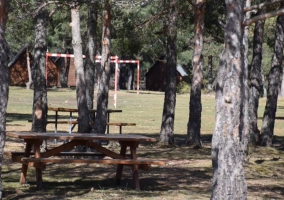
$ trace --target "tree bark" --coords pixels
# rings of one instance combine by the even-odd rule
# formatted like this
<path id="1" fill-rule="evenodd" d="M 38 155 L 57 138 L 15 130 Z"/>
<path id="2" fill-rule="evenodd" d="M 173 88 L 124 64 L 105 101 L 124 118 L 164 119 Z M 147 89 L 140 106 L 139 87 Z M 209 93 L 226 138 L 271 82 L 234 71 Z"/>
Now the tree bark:
<path id="1" fill-rule="evenodd" d="M 280 90 L 280 94 L 278 94 L 282 97 L 284 97 L 284 68 L 282 68 L 282 78 Z"/>
<path id="2" fill-rule="evenodd" d="M 134 90 L 134 69 L 132 65 L 130 63 L 128 70 L 128 77 L 127 90 Z"/>
<path id="3" fill-rule="evenodd" d="M 208 58 L 208 84 L 207 88 L 210 94 L 212 92 L 213 88 L 213 66 L 212 55 L 209 55 Z"/>
<path id="4" fill-rule="evenodd" d="M 32 72 L 30 64 L 29 49 L 27 44 L 26 53 L 27 65 L 28 73 L 29 81 L 26 83 L 27 89 L 30 89 L 32 82 L 33 84 L 32 77 Z"/>
<path id="5" fill-rule="evenodd" d="M 215 126 L 212 139 L 212 164 L 213 168 L 212 191 L 211 199 L 247 199 L 247 187 L 244 172 L 244 163 L 248 146 L 248 113 L 247 106 L 248 98 L 246 74 L 245 70 L 243 46 L 243 35 L 244 29 L 242 25 L 244 18 L 243 8 L 245 3 L 241 0 L 236 0 L 232 1 L 226 1 L 226 14 L 225 37 L 225 43 L 224 48 L 220 56 L 220 60 L 217 78 L 216 95 L 216 115 Z"/>
<path id="6" fill-rule="evenodd" d="M 263 118 L 261 133 L 261 145 L 266 146 L 272 146 L 273 142 L 274 128 L 276 111 L 277 107 L 278 89 L 280 81 L 280 77 L 282 64 L 283 50 L 284 25 L 284 15 L 281 15 L 277 17 L 277 18 L 275 34 L 274 55 L 272 59 L 272 63 L 268 79 L 268 91 L 266 104 L 264 113 Z M 284 3 L 280 3 L 280 9 L 284 8 Z"/>
<path id="7" fill-rule="evenodd" d="M 84 72 L 83 62 L 82 43 L 80 31 L 80 22 L 79 9 L 78 2 L 74 1 L 71 5 L 71 9 L 72 31 L 72 42 L 74 53 L 74 61 L 76 76 L 76 95 L 78 111 L 78 132 L 84 133 L 89 132 L 90 132 L 91 128 L 90 124 L 88 123 L 90 122 L 89 113 L 87 105 L 86 90 L 86 84 Z"/>
<path id="8" fill-rule="evenodd" d="M 104 134 L 106 129 L 107 112 L 108 106 L 108 100 L 110 73 L 110 62 L 111 56 L 110 51 L 111 45 L 110 40 L 111 42 L 111 8 L 109 0 L 105 0 L 104 4 L 103 17 L 102 21 L 103 25 L 102 30 L 102 48 L 101 67 L 99 73 L 99 84 L 97 100 L 97 113 L 96 118 L 93 129 L 94 129 L 93 132 L 97 133 Z"/>
<path id="9" fill-rule="evenodd" d="M 97 19 L 98 15 L 97 10 L 98 6 L 97 4 L 93 2 L 90 6 L 89 8 L 88 15 L 88 23 L 87 38 L 88 38 L 87 42 L 87 46 L 85 55 L 86 55 L 85 65 L 85 69 L 86 89 L 87 105 L 88 109 L 93 109 L 94 91 L 95 70 L 96 42 Z"/>
<path id="10" fill-rule="evenodd" d="M 64 88 L 68 87 L 68 76 L 70 64 L 70 58 L 66 57 L 61 57 L 60 60 L 60 79 L 59 77 L 60 86 Z M 68 54 L 69 52 L 66 48 L 66 39 L 63 39 L 62 44 L 62 48 L 61 52 L 64 53 Z"/>
<path id="11" fill-rule="evenodd" d="M 256 22 L 254 30 L 253 47 L 253 54 L 251 67 L 250 74 L 250 95 L 249 104 L 250 126 L 250 143 L 254 145 L 258 144 L 260 141 L 260 130 L 259 130 L 257 125 L 258 115 L 258 110 L 259 100 L 262 88 L 263 83 L 262 80 L 262 64 L 261 66 L 262 60 L 262 52 L 263 34 L 265 21 L 261 19 L 261 21 Z M 257 12 L 257 15 L 262 14 L 266 11 L 262 9 Z"/>
<path id="12" fill-rule="evenodd" d="M 178 7 L 178 0 L 172 0 L 168 1 L 169 5 L 169 10 L 167 20 L 167 65 L 166 63 L 167 69 L 166 85 L 165 94 L 163 112 L 161 128 L 160 135 L 160 145 L 169 145 L 174 144 L 174 119 L 175 115 L 176 95 L 176 77 L 177 55 L 177 47 L 176 43 L 177 35 L 177 29 Z"/>
<path id="13" fill-rule="evenodd" d="M 203 49 L 203 43 L 204 23 L 206 0 L 197 0 L 195 5 L 193 6 L 194 8 L 195 27 L 194 29 L 195 35 L 194 42 L 193 63 L 192 61 L 193 70 L 193 74 L 190 94 L 189 113 L 189 119 L 187 127 L 187 139 L 186 143 L 192 145 L 196 148 L 201 148 L 202 144 L 200 139 L 201 119 L 202 106 L 201 101 L 201 89 L 203 77 L 202 73 L 203 67 L 203 57 L 202 53 Z"/>
<path id="14" fill-rule="evenodd" d="M 43 8 L 36 14 L 34 19 L 35 27 L 35 38 L 34 55 L 33 74 L 34 88 L 33 107 L 32 114 L 33 112 L 32 132 L 46 132 L 47 110 L 47 93 L 46 84 L 47 86 L 46 77 L 46 65 L 47 37 L 46 33 L 47 21 L 47 11 Z"/>
<path id="15" fill-rule="evenodd" d="M 0 199 L 2 199 L 3 195 L 2 175 L 2 170 L 3 156 L 6 138 L 6 111 L 8 103 L 9 85 L 9 70 L 8 66 L 9 58 L 9 50 L 7 42 L 5 38 L 5 34 L 6 24 L 8 18 L 9 6 L 9 1 L 7 0 L 0 0 L 0 38 L 0 69 L 1 73 L 0 80 Z"/>

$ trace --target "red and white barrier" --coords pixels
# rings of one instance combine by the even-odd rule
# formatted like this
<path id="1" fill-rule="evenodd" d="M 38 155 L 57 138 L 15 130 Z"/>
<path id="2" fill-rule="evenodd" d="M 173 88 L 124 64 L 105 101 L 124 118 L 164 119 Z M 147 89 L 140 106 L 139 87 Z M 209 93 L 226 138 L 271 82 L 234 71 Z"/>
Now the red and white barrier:
<path id="1" fill-rule="evenodd" d="M 140 61 L 138 60 L 119 60 L 118 56 L 111 56 L 111 62 L 114 63 L 115 63 L 115 76 L 114 93 L 114 106 L 116 109 L 117 93 L 117 85 L 118 67 L 118 63 L 130 63 L 137 64 L 137 94 L 139 94 L 140 72 Z M 60 54 L 50 53 L 46 53 L 46 65 L 47 67 L 48 57 L 65 57 L 69 58 L 74 57 L 74 54 Z M 99 63 L 100 61 L 101 63 L 101 56 L 96 56 L 96 58 L 95 62 Z M 46 66 L 46 85 L 48 81 L 47 79 L 48 69 Z M 86 58 L 85 54 L 84 56 L 83 54 L 83 58 Z"/>

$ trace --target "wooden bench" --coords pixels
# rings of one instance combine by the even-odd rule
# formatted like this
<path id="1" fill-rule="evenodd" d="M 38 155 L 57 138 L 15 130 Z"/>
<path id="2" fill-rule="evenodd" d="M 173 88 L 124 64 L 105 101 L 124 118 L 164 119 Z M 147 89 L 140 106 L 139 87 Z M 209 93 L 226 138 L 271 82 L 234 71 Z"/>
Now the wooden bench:
<path id="1" fill-rule="evenodd" d="M 138 165 L 138 169 L 148 170 L 150 169 L 152 165 L 165 165 L 165 161 L 142 159 L 138 159 L 134 160 L 130 159 L 84 159 L 64 158 L 34 158 L 22 157 L 21 160 L 24 163 L 30 166 L 34 166 L 37 168 L 45 168 L 46 163 L 84 163 L 88 164 L 95 163 L 100 164 L 121 165 L 129 165 L 127 166 L 134 165 Z"/>
<path id="2" fill-rule="evenodd" d="M 92 163 L 105 164 L 111 164 L 115 165 L 119 164 L 128 165 L 139 165 L 139 169 L 145 170 L 149 170 L 151 167 L 151 165 L 165 165 L 165 162 L 163 161 L 144 159 L 131 160 L 125 159 L 96 159 L 82 158 L 78 159 L 70 158 L 56 158 L 58 157 L 44 158 L 24 157 L 24 152 L 4 152 L 4 155 L 12 157 L 12 161 L 15 162 L 21 162 L 28 165 L 28 166 L 33 167 L 44 169 L 45 169 L 46 165 L 46 163 L 84 163 L 88 164 Z M 96 152 L 61 152 L 61 153 L 54 155 L 57 156 L 82 156 L 86 157 L 93 156 L 104 156 L 104 154 Z M 130 159 L 130 157 L 129 153 L 125 156 Z"/>
<path id="3" fill-rule="evenodd" d="M 119 126 L 119 134 L 122 134 L 122 127 L 125 126 L 136 126 L 136 123 L 128 123 L 112 122 L 107 122 L 106 125 L 109 126 Z M 64 120 L 59 120 L 58 122 L 57 120 L 57 124 L 66 124 L 73 125 L 71 129 L 70 128 L 70 133 L 72 132 L 75 126 L 76 124 L 77 126 L 78 122 L 77 120 L 73 120 L 73 121 L 68 120 L 62 121 Z M 52 121 L 48 120 L 47 123 L 48 124 L 52 123 L 55 124 L 56 122 L 56 121 Z M 32 122 L 32 120 L 28 120 L 28 122 Z"/>
<path id="4" fill-rule="evenodd" d="M 74 152 L 70 151 L 72 152 L 61 152 L 55 155 L 56 156 L 104 156 L 104 154 L 97 152 Z M 22 156 L 22 157 L 24 156 L 24 152 L 12 152 L 8 151 L 10 152 L 4 152 L 4 155 L 7 156 L 11 157 L 18 156 Z M 126 154 L 126 157 L 130 158 L 130 154 Z M 31 152 L 32 154 L 34 153 L 32 152 Z"/>
<path id="5" fill-rule="evenodd" d="M 136 126 L 136 123 L 126 123 L 112 122 L 107 122 L 106 124 L 109 126 L 119 126 L 119 134 L 122 134 L 122 127 L 125 126 Z"/>

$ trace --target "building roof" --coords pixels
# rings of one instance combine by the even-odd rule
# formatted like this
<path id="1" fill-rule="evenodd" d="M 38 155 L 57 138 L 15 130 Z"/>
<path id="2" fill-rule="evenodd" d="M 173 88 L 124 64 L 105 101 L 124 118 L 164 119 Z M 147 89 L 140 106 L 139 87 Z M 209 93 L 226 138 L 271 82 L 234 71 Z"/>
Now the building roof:
<path id="1" fill-rule="evenodd" d="M 182 76 L 188 76 L 188 75 L 181 65 L 177 65 L 177 70 L 180 74 Z"/>
<path id="2" fill-rule="evenodd" d="M 176 68 L 178 72 L 182 77 L 187 76 L 188 76 L 188 75 L 181 65 L 178 64 Z M 157 66 L 160 67 L 159 63 L 160 64 L 165 65 L 165 62 L 160 60 L 156 62 L 148 71 L 145 75 L 146 76 L 153 68 Z"/>
<path id="3" fill-rule="evenodd" d="M 17 61 L 21 54 L 25 52 L 27 48 L 27 46 L 24 46 L 12 59 L 8 64 L 8 67 L 10 67 Z"/>

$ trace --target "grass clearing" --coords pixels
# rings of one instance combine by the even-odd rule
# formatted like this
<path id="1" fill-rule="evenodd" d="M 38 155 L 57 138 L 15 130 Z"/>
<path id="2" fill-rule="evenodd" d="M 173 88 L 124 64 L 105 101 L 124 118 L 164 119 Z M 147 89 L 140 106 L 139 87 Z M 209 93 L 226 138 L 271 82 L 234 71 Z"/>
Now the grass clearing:
<path id="1" fill-rule="evenodd" d="M 130 170 L 125 167 L 121 185 L 117 186 L 114 181 L 115 171 L 115 165 L 79 164 L 74 165 L 68 164 L 61 165 L 55 164 L 49 164 L 43 172 L 44 190 L 38 192 L 35 188 L 34 169 L 28 169 L 28 182 L 24 187 L 18 184 L 20 174 L 21 164 L 12 163 L 8 157 L 4 157 L 2 174 L 4 193 L 4 199 L 110 199 L 164 200 L 181 199 L 209 199 L 212 175 L 211 160 L 211 138 L 215 121 L 215 95 L 202 95 L 202 114 L 201 135 L 204 148 L 197 150 L 182 144 L 186 136 L 189 113 L 189 94 L 177 95 L 175 119 L 175 137 L 176 145 L 168 148 L 159 148 L 155 145 L 143 144 L 138 148 L 138 155 L 154 158 L 162 158 L 172 160 L 165 166 L 153 166 L 150 171 L 140 171 L 140 177 L 141 191 L 134 191 Z M 284 125 L 283 120 L 277 120 L 275 124 L 275 146 L 271 148 L 256 147 L 250 149 L 248 162 L 245 169 L 248 188 L 248 199 L 284 199 L 284 156 L 283 135 Z M 158 138 L 160 130 L 164 97 L 164 93 L 143 91 L 138 94 L 134 91 L 117 91 L 117 109 L 122 109 L 123 113 L 111 113 L 110 122 L 121 122 L 136 123 L 136 126 L 123 127 L 122 134 L 134 133 L 143 134 Z M 10 87 L 7 120 L 7 131 L 30 131 L 31 125 L 28 121 L 31 117 L 32 110 L 33 90 L 27 90 L 26 88 Z M 76 108 L 76 93 L 74 89 L 68 88 L 64 89 L 48 89 L 48 105 L 52 107 L 67 107 Z M 23 141 L 7 138 L 5 150 L 22 150 L 24 146 Z M 262 117 L 266 99 L 260 99 L 259 116 Z M 113 108 L 113 91 L 109 92 L 109 108 Z M 58 130 L 68 132 L 69 125 L 58 125 Z M 119 127 L 110 126 L 110 133 L 119 133 Z M 47 131 L 54 132 L 54 125 L 48 124 Z M 278 109 L 277 116 L 284 116 L 284 109 Z M 284 106 L 284 99 L 279 97 L 278 106 Z M 60 113 L 63 117 L 68 118 L 68 113 Z M 51 119 L 55 115 L 50 111 L 49 115 Z M 261 128 L 261 119 L 258 124 Z M 118 148 L 115 144 L 112 148 Z"/>

